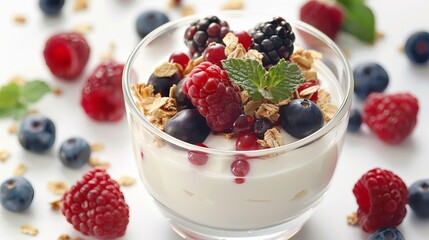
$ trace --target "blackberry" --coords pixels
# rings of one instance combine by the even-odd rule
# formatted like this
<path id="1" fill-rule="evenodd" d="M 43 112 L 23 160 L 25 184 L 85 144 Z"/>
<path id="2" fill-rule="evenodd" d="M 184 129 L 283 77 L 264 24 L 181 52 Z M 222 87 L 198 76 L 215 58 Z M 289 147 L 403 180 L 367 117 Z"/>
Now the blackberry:
<path id="1" fill-rule="evenodd" d="M 294 48 L 295 34 L 293 33 L 291 25 L 284 19 L 280 17 L 274 17 L 273 20 L 262 23 L 257 25 L 251 32 L 253 43 L 250 48 L 259 51 L 263 56 L 263 63 L 264 67 L 268 68 L 274 65 L 281 59 L 289 60 L 289 59 L 293 52 Z"/>
<path id="2" fill-rule="evenodd" d="M 185 32 L 184 39 L 185 43 L 189 50 L 191 57 L 196 58 L 202 55 L 202 54 L 210 42 L 222 43 L 222 40 L 226 34 L 230 32 L 229 26 L 226 21 L 221 21 L 218 17 L 214 16 L 210 16 L 199 20 L 193 23 L 187 28 Z"/>

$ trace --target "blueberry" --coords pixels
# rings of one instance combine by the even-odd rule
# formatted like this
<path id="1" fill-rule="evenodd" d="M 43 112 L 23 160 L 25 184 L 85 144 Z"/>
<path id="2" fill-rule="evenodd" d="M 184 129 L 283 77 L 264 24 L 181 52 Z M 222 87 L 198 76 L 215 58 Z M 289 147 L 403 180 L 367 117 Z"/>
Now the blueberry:
<path id="1" fill-rule="evenodd" d="M 408 188 L 409 192 L 409 205 L 416 214 L 418 216 L 424 218 L 429 218 L 429 179 L 423 179 L 425 180 L 420 180 L 414 183 Z"/>
<path id="2" fill-rule="evenodd" d="M 422 64 L 426 63 L 429 59 L 429 32 L 424 31 L 420 31 L 411 35 L 407 40 L 405 46 L 405 52 L 411 62 L 418 64 Z"/>
<path id="3" fill-rule="evenodd" d="M 65 0 L 39 0 L 39 6 L 43 13 L 49 16 L 59 15 L 63 7 Z"/>
<path id="4" fill-rule="evenodd" d="M 34 195 L 34 190 L 31 184 L 28 180 L 23 177 L 14 177 L 8 179 L 0 185 L 0 197 L 2 206 L 11 211 L 16 212 L 22 211 L 28 209 L 32 202 Z"/>
<path id="5" fill-rule="evenodd" d="M 168 22 L 169 22 L 169 18 L 162 12 L 157 10 L 149 10 L 151 11 L 146 11 L 140 14 L 136 22 L 136 28 L 138 33 L 141 38 L 143 38 L 156 28 Z"/>
<path id="6" fill-rule="evenodd" d="M 189 143 L 194 144 L 203 143 L 211 131 L 207 124 L 206 119 L 195 109 L 187 109 L 180 111 L 173 117 L 168 121 L 165 128 L 165 132 L 170 135 L 176 138 Z"/>
<path id="7" fill-rule="evenodd" d="M 352 109 L 350 113 L 350 115 L 348 123 L 347 131 L 350 132 L 356 132 L 360 129 L 362 122 L 362 117 L 360 111 L 356 109 Z"/>
<path id="8" fill-rule="evenodd" d="M 270 120 L 269 120 L 265 118 L 260 118 L 262 119 L 256 119 L 254 124 L 253 126 L 253 130 L 255 134 L 259 139 L 263 139 L 264 137 L 265 132 L 273 127 L 273 125 Z"/>
<path id="9" fill-rule="evenodd" d="M 154 74 L 156 73 L 152 73 L 148 81 L 148 85 L 153 85 L 154 89 L 154 94 L 159 93 L 162 95 L 161 96 L 165 97 L 169 96 L 170 88 L 171 86 L 175 84 L 177 85 L 178 83 L 181 79 L 181 73 L 177 72 L 171 76 L 167 77 L 159 77 Z"/>
<path id="10" fill-rule="evenodd" d="M 183 83 L 189 78 L 184 78 L 177 83 L 176 89 L 174 95 L 179 110 L 195 108 L 191 101 L 186 95 L 183 91 L 182 87 Z"/>
<path id="11" fill-rule="evenodd" d="M 74 138 L 70 138 L 63 142 L 60 148 L 59 152 L 59 156 L 62 163 L 66 166 L 72 168 L 79 168 L 88 162 L 91 154 L 91 150 L 89 145 L 84 139 L 75 137 Z"/>
<path id="12" fill-rule="evenodd" d="M 379 229 L 373 233 L 368 237 L 368 240 L 404 240 L 404 238 L 400 231 L 398 229 L 394 228 L 381 228 L 383 229 Z"/>
<path id="13" fill-rule="evenodd" d="M 21 145 L 27 150 L 36 153 L 42 153 L 50 149 L 53 145 L 55 141 L 55 137 L 56 131 L 54 123 L 49 119 L 43 116 L 34 115 L 30 115 L 22 120 L 19 130 L 18 138 Z"/>
<path id="14" fill-rule="evenodd" d="M 383 92 L 386 88 L 389 82 L 389 77 L 387 73 L 384 68 L 380 65 L 376 63 L 364 63 L 359 65 L 355 68 L 353 72 L 354 80 L 354 91 L 361 100 L 364 100 L 370 93 L 375 92 Z"/>
<path id="15" fill-rule="evenodd" d="M 322 112 L 316 104 L 310 100 L 306 99 L 294 99 L 286 105 L 281 106 L 279 110 L 280 116 L 280 122 L 283 129 L 287 132 L 294 137 L 299 138 L 303 138 L 308 136 L 320 129 L 324 124 L 324 118 Z"/>

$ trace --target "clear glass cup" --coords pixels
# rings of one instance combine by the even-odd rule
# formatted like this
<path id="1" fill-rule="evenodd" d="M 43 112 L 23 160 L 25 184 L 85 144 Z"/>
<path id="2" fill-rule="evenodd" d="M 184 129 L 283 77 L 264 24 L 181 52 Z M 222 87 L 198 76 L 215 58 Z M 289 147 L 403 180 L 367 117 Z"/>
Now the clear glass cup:
<path id="1" fill-rule="evenodd" d="M 193 22 L 205 16 L 190 16 L 169 23 L 155 30 L 142 40 L 131 54 L 126 64 L 123 77 L 123 87 L 136 164 L 145 187 L 174 230 L 185 239 L 259 239 L 288 239 L 298 232 L 327 192 L 340 154 L 347 126 L 353 90 L 353 78 L 347 61 L 340 49 L 326 36 L 314 28 L 300 21 L 285 18 L 291 25 L 296 37 L 296 46 L 321 52 L 324 56 L 318 63 L 321 72 L 335 83 L 338 111 L 328 123 L 312 135 L 276 148 L 251 151 L 231 151 L 200 147 L 178 140 L 153 126 L 137 108 L 131 88 L 132 84 L 146 82 L 157 65 L 168 60 L 169 55 L 175 51 L 187 51 L 183 38 L 186 28 Z M 249 30 L 257 24 L 272 19 L 272 15 L 236 11 L 216 14 L 220 19 L 227 20 L 232 30 Z M 238 178 L 231 173 L 232 162 L 243 157 L 247 158 L 251 169 L 244 179 Z M 190 151 L 196 151 L 209 156 L 206 165 L 198 166 L 190 163 L 187 156 Z"/>

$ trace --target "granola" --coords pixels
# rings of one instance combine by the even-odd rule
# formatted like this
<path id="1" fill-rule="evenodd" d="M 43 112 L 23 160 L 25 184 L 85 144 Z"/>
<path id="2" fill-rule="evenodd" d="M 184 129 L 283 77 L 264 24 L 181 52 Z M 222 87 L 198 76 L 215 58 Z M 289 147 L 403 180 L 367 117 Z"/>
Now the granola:
<path id="1" fill-rule="evenodd" d="M 13 170 L 13 176 L 21 176 L 26 172 L 27 168 L 25 164 L 21 163 Z"/>
<path id="2" fill-rule="evenodd" d="M 28 235 L 32 236 L 36 236 L 38 233 L 38 229 L 31 225 L 21 225 L 20 228 L 21 232 Z"/>
<path id="3" fill-rule="evenodd" d="M 5 161 L 10 157 L 10 152 L 8 150 L 4 149 L 3 149 L 1 150 L 0 151 L 0 162 L 4 162 Z"/>
<path id="4" fill-rule="evenodd" d="M 280 132 L 279 129 L 274 127 L 266 131 L 264 135 L 264 139 L 262 141 L 261 139 L 257 140 L 260 145 L 264 148 L 272 148 L 284 145 L 285 144 L 284 141 L 283 137 Z"/>
<path id="5" fill-rule="evenodd" d="M 277 122 L 280 116 L 279 111 L 279 107 L 273 104 L 269 103 L 263 103 L 256 109 L 255 113 L 255 117 L 258 118 L 265 118 L 271 121 L 272 123 Z"/>
<path id="6" fill-rule="evenodd" d="M 52 193 L 59 195 L 61 195 L 65 193 L 69 188 L 69 185 L 66 183 L 62 181 L 49 181 L 48 183 L 48 187 Z"/>

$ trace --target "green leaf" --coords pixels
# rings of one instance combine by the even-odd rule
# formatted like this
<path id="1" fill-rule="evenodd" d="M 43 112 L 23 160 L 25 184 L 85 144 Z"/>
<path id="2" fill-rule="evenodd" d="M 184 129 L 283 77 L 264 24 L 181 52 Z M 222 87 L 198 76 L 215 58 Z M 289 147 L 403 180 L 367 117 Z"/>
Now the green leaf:
<path id="1" fill-rule="evenodd" d="M 344 6 L 348 6 L 354 4 L 364 4 L 365 0 L 337 0 L 337 3 L 340 3 L 344 5 Z"/>
<path id="2" fill-rule="evenodd" d="M 265 75 L 265 71 L 261 64 L 257 60 L 249 59 L 233 59 L 223 60 L 222 63 L 223 67 L 228 73 L 230 80 L 235 84 L 244 88 L 249 94 L 253 100 L 258 100 L 262 98 L 262 93 L 258 89 L 264 86 Z"/>
<path id="3" fill-rule="evenodd" d="M 304 80 L 303 75 L 299 67 L 296 63 L 289 63 L 282 58 L 276 65 L 270 68 L 266 78 L 268 85 L 267 89 L 271 94 L 273 102 L 276 103 L 288 98 L 292 95 L 295 90 Z"/>
<path id="4" fill-rule="evenodd" d="M 9 108 L 13 107 L 18 103 L 19 97 L 19 88 L 17 84 L 13 83 L 9 83 L 1 88 L 0 91 L 0 108 Z"/>
<path id="5" fill-rule="evenodd" d="M 25 106 L 16 106 L 18 107 L 4 108 L 0 108 L 0 117 L 13 117 L 16 119 L 20 119 L 27 111 Z"/>
<path id="6" fill-rule="evenodd" d="M 23 100 L 27 103 L 33 103 L 39 100 L 42 96 L 51 91 L 50 87 L 44 82 L 40 80 L 34 80 L 32 81 L 26 82 L 20 89 L 20 95 Z"/>
<path id="7" fill-rule="evenodd" d="M 370 8 L 360 3 L 354 3 L 349 5 L 346 5 L 345 10 L 345 19 L 342 26 L 343 30 L 364 41 L 370 43 L 374 42 L 376 36 L 375 29 L 375 18 L 373 13 Z"/>

